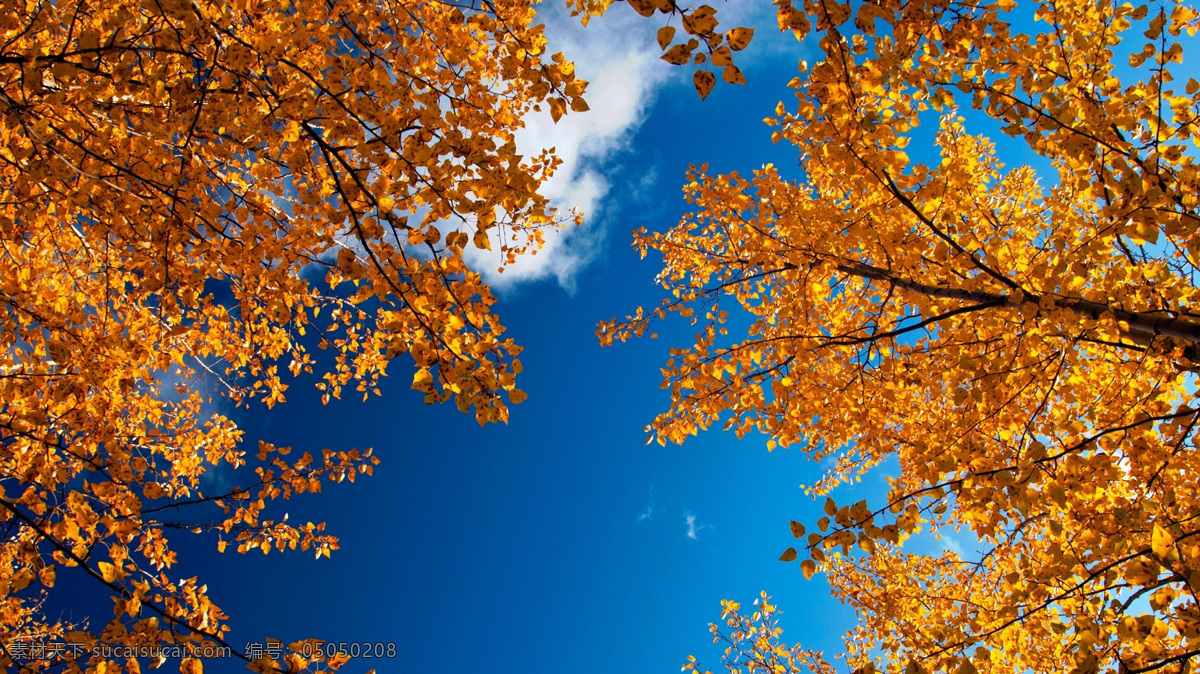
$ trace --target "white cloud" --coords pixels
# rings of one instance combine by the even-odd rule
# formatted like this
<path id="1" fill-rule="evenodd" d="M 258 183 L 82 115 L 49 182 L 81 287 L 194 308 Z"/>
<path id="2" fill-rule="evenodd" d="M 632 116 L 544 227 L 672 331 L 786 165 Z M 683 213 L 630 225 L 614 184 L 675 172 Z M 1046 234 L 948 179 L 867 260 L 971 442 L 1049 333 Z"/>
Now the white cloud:
<path id="1" fill-rule="evenodd" d="M 638 515 L 636 520 L 639 524 L 644 521 L 653 519 L 655 512 L 652 504 L 648 506 Z"/>
<path id="2" fill-rule="evenodd" d="M 558 2 L 539 5 L 538 20 L 545 21 L 550 53 L 561 51 L 576 64 L 576 76 L 589 82 L 585 97 L 591 109 L 583 113 L 568 113 L 555 125 L 547 110 L 525 117 L 526 127 L 516 134 L 519 151 L 529 157 L 544 148 L 554 147 L 562 162 L 554 177 L 542 186 L 542 192 L 562 213 L 576 207 L 586 217 L 582 226 L 548 233 L 543 248 L 535 255 L 524 255 L 499 274 L 499 254 L 468 247 L 466 255 L 473 268 L 479 269 L 488 283 L 501 288 L 521 282 L 551 278 L 570 292 L 573 288 L 574 274 L 594 258 L 604 237 L 603 224 L 605 216 L 602 201 L 610 189 L 602 167 L 626 146 L 628 137 L 640 124 L 657 88 L 673 74 L 670 66 L 658 58 L 661 52 L 653 40 L 656 25 L 617 5 L 604 16 L 592 20 L 586 29 Z"/>
<path id="3" fill-rule="evenodd" d="M 655 505 L 654 491 L 654 487 L 652 484 L 648 490 L 650 497 L 649 502 L 644 510 L 636 517 L 636 523 L 640 524 L 645 521 L 652 520 L 658 515 L 666 511 L 658 509 Z"/>
<path id="4" fill-rule="evenodd" d="M 714 528 L 709 524 L 697 524 L 697 517 L 689 511 L 683 514 L 686 524 L 686 536 L 690 539 L 695 540 L 699 540 L 699 532 L 706 529 L 710 530 Z"/>

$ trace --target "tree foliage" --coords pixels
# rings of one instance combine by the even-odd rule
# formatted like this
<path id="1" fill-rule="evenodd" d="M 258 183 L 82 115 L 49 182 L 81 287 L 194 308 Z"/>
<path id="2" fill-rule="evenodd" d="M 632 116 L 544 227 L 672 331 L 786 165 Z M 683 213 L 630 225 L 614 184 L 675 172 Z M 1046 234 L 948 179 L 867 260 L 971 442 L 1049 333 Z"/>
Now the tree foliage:
<path id="1" fill-rule="evenodd" d="M 811 30 L 820 58 L 790 83 L 797 97 L 767 120 L 775 141 L 793 145 L 800 160 L 797 180 L 769 165 L 748 176 L 693 170 L 684 191 L 695 210 L 666 233 L 637 232 L 635 248 L 662 254 L 663 305 L 600 326 L 601 341 L 625 340 L 673 312 L 700 326 L 694 344 L 673 350 L 663 374 L 672 405 L 647 429 L 660 443 L 677 442 L 713 426 L 769 435 L 768 447 L 796 448 L 835 466 L 811 490 L 822 495 L 888 461 L 890 489 L 878 502 L 827 503 L 813 533 L 792 524 L 801 549 L 784 552 L 808 576 L 823 570 L 836 596 L 856 608 L 860 621 L 847 637 L 846 654 L 853 669 L 917 672 L 1184 671 L 1200 653 L 1200 462 L 1197 452 L 1197 265 L 1200 261 L 1199 84 L 1184 67 L 1184 44 L 1198 27 L 1197 10 L 1185 3 L 1114 4 L 1106 0 L 1016 2 L 776 0 L 779 27 L 804 38 Z M 957 533 L 968 553 L 916 554 L 904 545 L 913 535 Z"/>
<path id="2" fill-rule="evenodd" d="M 797 645 L 788 646 L 780 641 L 783 631 L 779 624 L 780 608 L 770 603 L 771 597 L 764 592 L 753 603 L 753 613 L 743 613 L 738 602 L 722 600 L 722 618 L 725 622 L 725 630 L 716 624 L 710 624 L 710 631 L 714 636 L 714 643 L 726 644 L 721 662 L 730 674 L 798 674 L 809 671 L 819 674 L 834 674 L 835 670 L 820 654 Z M 694 656 L 690 656 L 681 671 L 694 673 L 700 671 L 700 664 Z"/>
<path id="3" fill-rule="evenodd" d="M 9 649 L 21 638 L 146 647 L 220 642 L 229 627 L 198 579 L 174 579 L 168 533 L 208 532 L 222 551 L 303 549 L 326 557 L 338 544 L 318 523 L 290 523 L 271 514 L 270 501 L 321 490 L 322 482 L 370 474 L 377 460 L 369 450 L 290 453 L 263 441 L 247 452 L 240 429 L 208 396 L 215 391 L 238 405 L 283 403 L 290 379 L 315 370 L 327 400 L 349 389 L 369 395 L 391 359 L 406 354 L 417 366 L 412 385 L 431 403 L 452 398 L 482 424 L 507 420 L 508 406 L 525 398 L 515 386 L 519 347 L 504 336 L 489 289 L 464 261 L 464 249 L 495 247 L 504 264 L 540 245 L 544 230 L 566 223 L 536 191 L 559 162 L 550 152 L 524 158 L 513 141 L 524 114 L 546 106 L 554 117 L 583 108 L 584 83 L 561 54 L 550 55 L 527 0 L 489 0 L 483 3 L 251 0 L 117 0 L 110 2 L 3 0 L 0 7 L 0 465 L 1 662 L 24 671 L 138 670 L 138 664 L 92 658 L 15 656 Z M 114 596 L 116 617 L 106 625 L 73 624 L 42 615 L 41 602 L 61 567 L 79 567 Z M 202 476 L 220 466 L 239 468 L 240 487 L 219 491 Z M 294 652 L 285 663 L 257 660 L 256 669 L 315 667 Z M 200 671 L 200 661 L 188 659 L 184 671 Z"/>

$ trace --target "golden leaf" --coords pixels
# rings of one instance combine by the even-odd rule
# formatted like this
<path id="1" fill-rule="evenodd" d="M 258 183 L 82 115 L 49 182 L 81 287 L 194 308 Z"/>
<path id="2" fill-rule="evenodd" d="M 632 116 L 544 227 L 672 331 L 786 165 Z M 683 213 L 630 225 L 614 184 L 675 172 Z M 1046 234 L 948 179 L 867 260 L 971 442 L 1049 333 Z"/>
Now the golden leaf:
<path id="1" fill-rule="evenodd" d="M 661 49 L 666 50 L 668 45 L 672 42 L 676 29 L 672 26 L 665 26 L 657 30 L 656 36 L 656 40 Z"/>
<path id="2" fill-rule="evenodd" d="M 691 56 L 692 49 L 682 44 L 677 44 L 666 51 L 660 58 L 674 65 L 682 65 L 688 62 Z"/>
<path id="3" fill-rule="evenodd" d="M 483 250 L 490 250 L 492 249 L 490 241 L 486 230 L 480 229 L 475 232 L 472 240 L 476 248 Z"/>
<path id="4" fill-rule="evenodd" d="M 746 84 L 746 80 L 740 69 L 733 65 L 729 65 L 722 69 L 722 78 L 725 82 L 733 84 Z"/>
<path id="5" fill-rule="evenodd" d="M 98 562 L 98 568 L 102 577 L 105 582 L 112 583 L 125 578 L 125 573 L 124 569 L 117 565 L 107 562 Z"/>
<path id="6" fill-rule="evenodd" d="M 816 571 L 816 565 L 814 561 L 810 559 L 802 560 L 800 564 L 802 573 L 807 580 L 810 580 Z"/>
<path id="7" fill-rule="evenodd" d="M 711 91 L 715 83 L 715 77 L 712 72 L 704 70 L 697 70 L 693 76 L 693 81 L 695 88 L 701 99 L 705 99 Z"/>
<path id="8" fill-rule="evenodd" d="M 1152 528 L 1152 550 L 1157 557 L 1164 558 L 1168 557 L 1174 550 L 1175 540 L 1168 531 L 1156 523 Z"/>
<path id="9" fill-rule="evenodd" d="M 689 34 L 702 36 L 710 34 L 717 25 L 717 21 L 715 18 L 716 10 L 710 6 L 706 5 L 702 5 L 691 12 L 682 13 L 682 22 L 686 32 Z"/>
<path id="10" fill-rule="evenodd" d="M 8 579 L 8 589 L 12 592 L 17 592 L 29 586 L 36 577 L 32 570 L 28 569 L 23 569 L 22 571 Z"/>
<path id="11" fill-rule="evenodd" d="M 754 32 L 754 28 L 736 27 L 726 33 L 726 41 L 730 49 L 734 51 L 739 51 L 746 48 L 753 38 Z"/>
<path id="12" fill-rule="evenodd" d="M 653 15 L 656 8 L 656 4 L 655 0 L 628 0 L 631 7 L 639 14 L 644 17 L 648 17 Z"/>

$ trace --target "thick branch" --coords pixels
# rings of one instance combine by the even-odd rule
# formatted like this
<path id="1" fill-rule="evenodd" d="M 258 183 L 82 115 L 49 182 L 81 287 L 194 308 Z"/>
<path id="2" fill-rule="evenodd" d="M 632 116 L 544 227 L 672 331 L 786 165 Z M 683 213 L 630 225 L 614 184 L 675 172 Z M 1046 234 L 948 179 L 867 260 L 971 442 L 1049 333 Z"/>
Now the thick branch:
<path id="1" fill-rule="evenodd" d="M 1200 323 L 1184 319 L 1153 315 L 1111 307 L 1097 302 L 1076 298 L 1052 297 L 1054 305 L 1096 320 L 1108 312 L 1117 320 L 1127 323 L 1130 332 L 1147 336 L 1162 336 L 1180 340 L 1190 344 L 1200 344 Z M 1015 308 L 1030 305 L 1040 305 L 1043 296 L 1027 293 L 1020 295 L 930 285 L 898 277 L 893 272 L 859 262 L 844 262 L 837 265 L 838 271 L 855 276 L 887 282 L 900 288 L 932 297 L 965 300 L 977 303 L 988 303 Z"/>

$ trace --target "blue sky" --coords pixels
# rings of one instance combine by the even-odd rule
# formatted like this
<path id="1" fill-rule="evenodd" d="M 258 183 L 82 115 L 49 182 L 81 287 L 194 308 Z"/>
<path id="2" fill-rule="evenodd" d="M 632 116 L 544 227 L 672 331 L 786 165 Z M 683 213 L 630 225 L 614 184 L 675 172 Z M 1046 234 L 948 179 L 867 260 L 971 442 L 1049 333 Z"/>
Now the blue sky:
<path id="1" fill-rule="evenodd" d="M 382 461 L 374 476 L 282 504 L 292 522 L 325 521 L 342 544 L 332 559 L 313 560 L 311 553 L 218 555 L 210 537 L 173 535 L 181 560 L 171 577 L 198 575 L 231 619 L 230 643 L 318 638 L 334 641 L 395 642 L 400 655 L 393 659 L 352 661 L 343 672 L 463 671 L 585 674 L 675 672 L 689 653 L 716 669 L 719 659 L 706 629 L 724 597 L 748 603 L 766 589 L 784 610 L 785 638 L 832 652 L 853 621 L 850 610 L 830 598 L 821 577 L 805 582 L 797 565 L 776 561 L 792 541 L 787 520 L 815 521 L 821 508 L 797 486 L 815 481 L 822 469 L 795 450 L 767 453 L 763 437 L 710 432 L 682 447 L 645 445 L 643 428 L 667 403 L 658 374 L 669 346 L 685 344 L 692 330 L 679 324 L 659 331 L 664 337 L 601 349 L 593 333 L 597 322 L 658 301 L 655 260 L 641 260 L 629 246 L 629 231 L 640 226 L 665 230 L 685 209 L 680 190 L 688 163 L 709 162 L 714 170 L 747 172 L 769 162 L 795 174 L 796 157 L 790 145 L 772 146 L 762 118 L 771 114 L 799 60 L 813 54 L 789 35 L 778 35 L 768 5 L 757 15 L 737 17 L 721 5 L 722 22 L 756 24 L 759 32 L 739 62 L 751 84 L 745 88 L 719 84 L 707 102 L 699 102 L 690 84 L 691 69 L 674 69 L 659 60 L 652 36 L 661 19 L 642 20 L 621 3 L 583 32 L 557 5 L 544 12 L 556 49 L 568 51 L 589 87 L 590 113 L 568 116 L 559 126 L 534 118 L 521 141 L 526 148 L 554 145 L 566 163 L 546 193 L 563 206 L 579 205 L 587 215 L 586 226 L 551 239 L 543 253 L 496 277 L 502 319 L 525 350 L 520 385 L 530 399 L 513 410 L 510 425 L 481 428 L 451 406 L 427 406 L 409 387 L 411 368 L 397 360 L 379 399 L 347 398 L 322 407 L 312 378 L 292 386 L 287 405 L 237 415 L 249 438 L 310 451 L 372 446 Z M 881 475 L 839 496 L 856 500 L 881 489 Z M 245 671 L 239 660 L 207 661 L 207 671 Z M 97 629 L 110 618 L 102 608 L 92 620 Z"/>
<path id="2" fill-rule="evenodd" d="M 642 428 L 667 404 L 658 373 L 671 343 L 682 344 L 692 330 L 681 325 L 662 331 L 664 337 L 601 350 L 593 333 L 597 322 L 658 301 L 654 260 L 641 261 L 629 246 L 629 231 L 639 226 L 666 228 L 685 210 L 680 190 L 688 163 L 748 171 L 771 161 L 787 170 L 797 164 L 792 147 L 771 145 L 763 117 L 770 115 L 806 50 L 789 35 L 778 36 L 770 10 L 750 19 L 761 27 L 741 61 L 752 86 L 721 86 L 702 104 L 691 89 L 689 71 L 661 63 L 652 37 L 660 19 L 646 21 L 621 4 L 583 31 L 556 6 L 541 15 L 551 24 L 552 49 L 568 51 L 589 86 L 590 112 L 553 125 L 545 119 L 531 119 L 524 146 L 555 146 L 566 162 L 547 193 L 561 205 L 579 205 L 589 218 L 584 228 L 552 240 L 541 254 L 496 277 L 501 316 L 524 351 L 521 385 L 530 400 L 514 409 L 509 426 L 481 428 L 449 406 L 427 406 L 408 388 L 409 372 L 400 367 L 368 404 L 352 398 L 323 407 L 309 385 L 294 386 L 287 405 L 243 421 L 249 436 L 307 449 L 373 446 L 382 460 L 374 477 L 287 504 L 292 521 L 325 520 L 343 545 L 330 561 L 306 554 L 214 556 L 203 545 L 189 561 L 209 582 L 212 598 L 232 616 L 233 644 L 267 637 L 396 642 L 402 655 L 394 660 L 351 662 L 346 671 L 440 671 L 623 673 L 675 672 L 691 652 L 717 666 L 706 623 L 719 619 L 721 598 L 750 602 L 765 589 L 783 606 L 786 635 L 831 650 L 853 620 L 849 610 L 830 598 L 822 581 L 805 582 L 797 566 L 776 561 L 791 541 L 788 519 L 816 520 L 820 508 L 798 488 L 822 470 L 797 452 L 767 452 L 763 438 L 710 432 L 684 447 L 645 446 Z M 213 671 L 240 665 L 210 662 Z"/>

